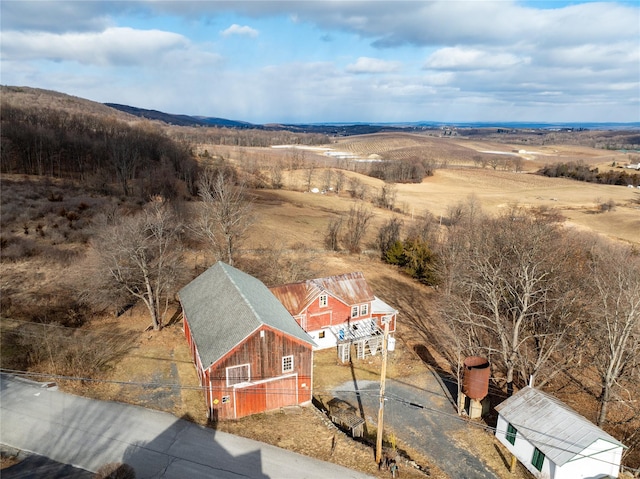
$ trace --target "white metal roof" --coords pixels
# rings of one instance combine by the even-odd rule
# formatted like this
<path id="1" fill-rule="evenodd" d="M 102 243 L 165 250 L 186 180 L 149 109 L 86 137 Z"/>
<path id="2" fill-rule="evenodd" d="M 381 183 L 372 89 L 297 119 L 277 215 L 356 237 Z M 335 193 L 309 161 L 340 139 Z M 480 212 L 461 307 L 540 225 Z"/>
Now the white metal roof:
<path id="1" fill-rule="evenodd" d="M 398 311 L 392 307 L 376 296 L 371 303 L 371 313 L 381 313 L 383 314 L 388 313 L 393 314 L 397 314 Z"/>
<path id="2" fill-rule="evenodd" d="M 551 461 L 560 466 L 573 459 L 588 447 L 599 439 L 612 443 L 612 447 L 625 447 L 623 444 L 556 398 L 539 390 L 529 387 L 525 387 L 499 405 L 495 408 L 503 418 L 513 425 L 523 437 L 546 455 Z"/>

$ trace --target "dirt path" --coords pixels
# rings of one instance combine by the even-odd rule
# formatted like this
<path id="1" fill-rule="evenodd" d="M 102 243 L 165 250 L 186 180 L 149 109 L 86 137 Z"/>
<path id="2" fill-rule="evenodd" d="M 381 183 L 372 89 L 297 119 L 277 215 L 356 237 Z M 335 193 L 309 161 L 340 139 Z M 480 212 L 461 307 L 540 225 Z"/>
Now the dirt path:
<path id="1" fill-rule="evenodd" d="M 419 453 L 423 454 L 452 478 L 461 479 L 498 479 L 497 475 L 483 463 L 470 451 L 460 446 L 455 438 L 471 426 L 457 416 L 449 397 L 443 390 L 436 378 L 431 374 L 424 387 L 417 387 L 400 380 L 388 379 L 386 383 L 384 421 L 386 426 L 393 431 L 398 439 L 416 449 Z M 375 381 L 350 381 L 342 384 L 334 390 L 334 395 L 350 403 L 359 410 L 368 422 L 376 424 L 379 405 L 379 383 Z"/>

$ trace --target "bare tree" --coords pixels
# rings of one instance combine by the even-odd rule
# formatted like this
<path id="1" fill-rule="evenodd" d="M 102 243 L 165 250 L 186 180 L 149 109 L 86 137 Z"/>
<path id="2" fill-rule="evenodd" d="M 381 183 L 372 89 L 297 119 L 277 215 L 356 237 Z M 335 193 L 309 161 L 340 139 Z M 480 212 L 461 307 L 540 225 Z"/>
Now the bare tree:
<path id="1" fill-rule="evenodd" d="M 465 258 L 450 265 L 461 269 L 455 272 L 449 271 L 450 291 L 446 298 L 445 314 L 464 328 L 470 329 L 478 342 L 488 353 L 492 352 L 504 371 L 508 394 L 512 394 L 514 378 L 518 372 L 524 380 L 528 374 L 537 375 L 563 343 L 574 318 L 572 287 L 563 277 L 570 256 L 559 240 L 559 231 L 553 223 L 511 209 L 504 217 L 478 222 L 472 240 L 454 241 Z"/>
<path id="2" fill-rule="evenodd" d="M 296 147 L 292 147 L 289 151 L 288 157 L 289 161 L 288 169 L 291 170 L 299 169 L 305 164 L 306 154 L 305 150 L 300 149 Z"/>
<path id="3" fill-rule="evenodd" d="M 363 199 L 365 198 L 366 194 L 367 187 L 359 178 L 354 176 L 350 178 L 349 183 L 350 190 L 350 194 L 352 198 Z"/>
<path id="4" fill-rule="evenodd" d="M 418 218 L 408 227 L 407 237 L 417 238 L 424 242 L 435 244 L 439 227 L 438 221 L 434 215 L 430 211 L 425 211 L 424 215 Z"/>
<path id="5" fill-rule="evenodd" d="M 388 250 L 392 248 L 397 242 L 401 241 L 401 237 L 400 235 L 403 222 L 399 217 L 393 217 L 383 224 L 383 225 L 378 232 L 377 241 L 378 247 L 380 250 L 382 258 L 384 259 Z"/>
<path id="6" fill-rule="evenodd" d="M 377 203 L 379 207 L 386 209 L 393 210 L 395 205 L 397 190 L 395 184 L 385 183 L 381 188 L 379 194 L 377 198 Z"/>
<path id="7" fill-rule="evenodd" d="M 322 190 L 325 191 L 329 191 L 331 188 L 331 186 L 333 178 L 333 172 L 330 168 L 326 168 L 323 173 L 322 182 Z"/>
<path id="8" fill-rule="evenodd" d="M 351 207 L 346 220 L 346 231 L 344 232 L 343 239 L 344 244 L 351 254 L 360 252 L 360 246 L 367 229 L 369 223 L 373 215 L 370 209 L 362 203 L 360 203 Z"/>
<path id="9" fill-rule="evenodd" d="M 277 189 L 281 189 L 283 186 L 283 167 L 281 162 L 277 161 L 275 164 L 271 165 L 270 169 L 271 177 L 271 184 L 272 188 Z"/>
<path id="10" fill-rule="evenodd" d="M 335 186 L 334 191 L 338 194 L 342 191 L 345 183 L 345 178 L 346 178 L 344 173 L 341 169 L 336 172 L 335 179 Z"/>
<path id="11" fill-rule="evenodd" d="M 327 230 L 325 237 L 325 244 L 328 249 L 332 251 L 339 251 L 339 239 L 343 222 L 342 217 L 338 217 L 330 221 L 328 225 Z"/>
<path id="12" fill-rule="evenodd" d="M 238 247 L 251 223 L 251 215 L 252 205 L 247 196 L 245 184 L 236 184 L 227 172 L 208 169 L 201 175 L 198 184 L 199 192 L 202 202 L 199 206 L 199 214 L 196 227 L 198 233 L 211 243 L 214 254 L 217 259 L 221 259 L 232 265 Z"/>
<path id="13" fill-rule="evenodd" d="M 461 201 L 453 205 L 449 205 L 447 208 L 447 221 L 450 226 L 455 226 L 460 222 L 464 215 L 464 205 Z"/>
<path id="14" fill-rule="evenodd" d="M 588 313 L 585 304 L 583 291 L 585 278 L 583 267 L 586 257 L 581 236 L 565 234 L 557 235 L 553 234 L 550 239 L 557 238 L 554 243 L 549 244 L 547 257 L 544 266 L 547 275 L 540 292 L 544 294 L 540 307 L 530 321 L 525 326 L 527 340 L 520 352 L 522 366 L 521 371 L 524 378 L 529 378 L 538 387 L 542 387 L 560 373 L 582 363 L 590 336 L 584 327 Z"/>
<path id="15" fill-rule="evenodd" d="M 477 167 L 486 168 L 489 162 L 488 158 L 484 155 L 476 155 L 472 157 L 475 164 Z"/>
<path id="16" fill-rule="evenodd" d="M 512 163 L 514 171 L 514 172 L 518 173 L 522 171 L 524 166 L 524 160 L 522 157 L 518 156 L 512 159 Z"/>
<path id="17" fill-rule="evenodd" d="M 640 260 L 631 248 L 608 244 L 601 244 L 591 250 L 591 270 L 590 281 L 592 296 L 595 300 L 594 317 L 590 325 L 593 340 L 596 342 L 594 364 L 599 374 L 601 391 L 599 396 L 600 408 L 597 422 L 600 426 L 606 421 L 608 409 L 614 391 L 622 387 L 623 381 L 638 373 L 637 369 L 640 364 Z"/>
<path id="18" fill-rule="evenodd" d="M 181 224 L 173 211 L 165 202 L 153 201 L 139 213 L 133 216 L 126 216 L 113 225 L 106 225 L 96 241 L 91 244 L 91 257 L 97 262 L 95 270 L 99 277 L 93 288 L 92 294 L 96 296 L 107 295 L 124 295 L 142 300 L 149 311 L 153 328 L 157 330 L 162 328 L 167 309 L 183 267 L 181 259 Z"/>
<path id="19" fill-rule="evenodd" d="M 127 197 L 130 193 L 130 189 L 129 182 L 135 178 L 136 170 L 140 167 L 141 159 L 139 152 L 136 148 L 134 143 L 130 139 L 123 136 L 124 137 L 112 139 L 110 143 L 109 154 L 108 158 L 112 166 L 122 188 L 122 192 Z"/>
<path id="20" fill-rule="evenodd" d="M 315 161 L 311 161 L 307 164 L 306 173 L 306 185 L 307 191 L 311 191 L 311 186 L 313 178 L 313 174 L 316 167 L 316 165 Z"/>

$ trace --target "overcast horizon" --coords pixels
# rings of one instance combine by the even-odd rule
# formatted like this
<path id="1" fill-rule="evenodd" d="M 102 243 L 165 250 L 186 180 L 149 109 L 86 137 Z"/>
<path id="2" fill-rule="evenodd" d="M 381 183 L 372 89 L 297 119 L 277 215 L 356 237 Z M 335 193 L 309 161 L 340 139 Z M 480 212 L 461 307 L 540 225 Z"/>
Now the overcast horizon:
<path id="1" fill-rule="evenodd" d="M 577 1 L 291 1 L 104 1 L 2 0 L 1 9 L 0 75 L 2 84 L 49 89 L 104 103 L 116 103 L 177 114 L 225 118 L 256 123 L 403 123 L 425 121 L 452 123 L 490 122 L 589 123 L 631 123 L 640 121 L 640 5 L 635 1 L 605 2 Z"/>

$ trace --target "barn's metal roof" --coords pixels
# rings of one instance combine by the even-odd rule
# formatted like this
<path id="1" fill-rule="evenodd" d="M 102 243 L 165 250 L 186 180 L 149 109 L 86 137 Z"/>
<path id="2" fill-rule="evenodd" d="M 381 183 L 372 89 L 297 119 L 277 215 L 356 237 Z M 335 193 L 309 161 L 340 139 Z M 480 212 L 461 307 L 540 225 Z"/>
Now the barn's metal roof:
<path id="1" fill-rule="evenodd" d="M 262 325 L 266 325 L 312 345 L 313 341 L 278 300 L 261 281 L 223 262 L 218 262 L 180 290 L 179 295 L 184 314 L 187 319 L 203 365 L 207 367 L 213 364 Z"/>
<path id="2" fill-rule="evenodd" d="M 322 293 L 330 294 L 348 305 L 355 305 L 375 300 L 373 292 L 367 283 L 362 272 L 353 272 L 322 278 L 318 278 L 271 288 L 272 292 L 292 315 L 300 314 Z"/>
<path id="3" fill-rule="evenodd" d="M 624 445 L 562 402 L 556 398 L 539 390 L 527 386 L 500 404 L 495 408 L 503 418 L 513 425 L 524 438 L 540 450 L 554 463 L 561 466 L 574 458 L 592 444 L 599 439 L 609 442 L 618 447 Z"/>

